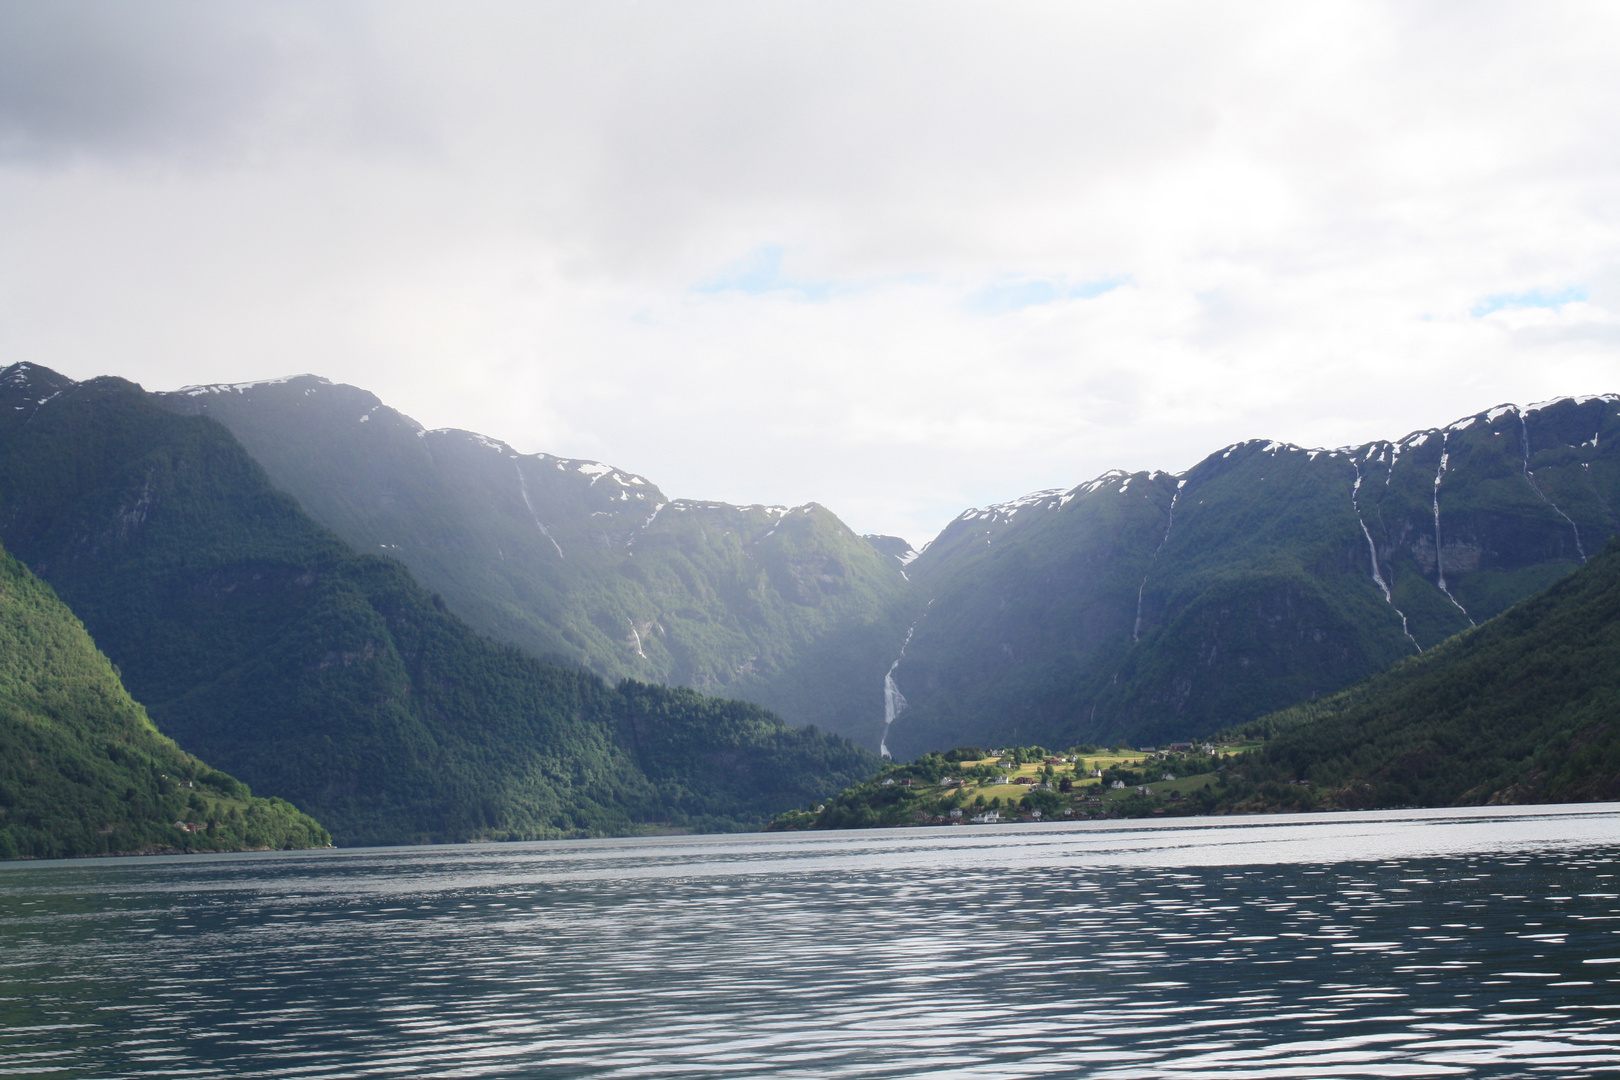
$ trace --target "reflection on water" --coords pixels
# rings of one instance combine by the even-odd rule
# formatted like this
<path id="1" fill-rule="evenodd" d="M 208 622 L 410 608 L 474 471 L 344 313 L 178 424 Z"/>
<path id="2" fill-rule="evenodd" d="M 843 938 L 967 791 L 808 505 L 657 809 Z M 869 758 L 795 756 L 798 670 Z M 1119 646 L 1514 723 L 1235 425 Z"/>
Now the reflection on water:
<path id="1" fill-rule="evenodd" d="M 0 1077 L 338 1077 L 1241 1077 L 1614 1076 L 1620 1069 L 1620 805 L 1455 812 L 1411 812 L 1118 825 L 1024 826 L 15 864 L 0 869 Z"/>

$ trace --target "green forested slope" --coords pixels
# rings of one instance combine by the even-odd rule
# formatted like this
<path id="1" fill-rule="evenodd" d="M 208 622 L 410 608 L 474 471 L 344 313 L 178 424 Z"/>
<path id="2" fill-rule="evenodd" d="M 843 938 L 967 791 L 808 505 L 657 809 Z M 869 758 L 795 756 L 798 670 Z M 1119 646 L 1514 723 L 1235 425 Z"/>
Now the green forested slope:
<path id="1" fill-rule="evenodd" d="M 119 682 L 118 675 L 67 607 L 18 561 L 0 549 L 0 858 L 67 856 L 169 850 L 209 851 L 326 846 L 330 837 L 319 824 L 284 801 L 252 797 L 244 785 L 182 751 L 156 728 Z"/>
<path id="2" fill-rule="evenodd" d="M 1495 802 L 1583 801 L 1620 798 L 1620 541 L 1613 541 L 1578 571 L 1494 619 L 1335 696 L 1299 705 L 1263 719 L 1253 730 L 1276 733 L 1249 773 L 1262 788 L 1234 796 L 1233 802 L 1269 805 L 1279 793 L 1263 789 L 1277 780 L 1308 779 L 1325 805 L 1355 806 L 1456 805 Z"/>
<path id="3" fill-rule="evenodd" d="M 342 844 L 623 833 L 646 821 L 738 828 L 763 821 L 781 807 L 771 787 L 736 782 L 754 763 L 791 758 L 796 784 L 835 790 L 871 767 L 872 756 L 833 736 L 794 731 L 755 705 L 674 697 L 662 688 L 610 687 L 593 675 L 544 663 L 477 635 L 390 559 L 356 554 L 280 492 L 225 428 L 207 417 L 175 415 L 132 384 L 112 378 L 73 383 L 40 368 L 18 365 L 0 378 L 0 537 L 73 607 L 162 729 L 183 746 L 264 791 L 292 799 L 319 817 Z M 625 734 L 633 722 L 680 743 L 701 768 L 680 791 L 650 781 Z"/>
<path id="4" fill-rule="evenodd" d="M 396 557 L 475 628 L 539 657 L 559 657 L 610 678 L 662 682 L 755 701 L 798 723 L 812 723 L 875 743 L 883 712 L 882 682 L 891 649 L 904 629 L 901 606 L 909 587 L 896 559 L 866 543 L 826 508 L 815 504 L 787 508 L 670 498 L 646 478 L 592 461 L 519 453 L 505 443 L 466 431 L 425 429 L 366 391 L 308 375 L 252 385 L 197 387 L 156 397 L 169 410 L 214 418 L 229 427 L 280 488 L 295 496 L 308 513 L 357 549 Z"/>

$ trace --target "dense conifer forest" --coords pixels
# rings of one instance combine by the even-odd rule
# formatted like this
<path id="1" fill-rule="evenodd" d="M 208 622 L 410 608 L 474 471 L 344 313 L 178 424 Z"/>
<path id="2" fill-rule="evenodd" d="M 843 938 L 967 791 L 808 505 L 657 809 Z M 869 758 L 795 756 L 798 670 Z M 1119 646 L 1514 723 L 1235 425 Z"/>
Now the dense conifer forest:
<path id="1" fill-rule="evenodd" d="M 0 549 L 0 858 L 51 857 L 169 851 L 205 851 L 326 846 L 331 839 L 324 828 L 283 800 L 252 797 L 246 785 L 189 755 L 160 733 L 120 683 L 117 672 L 54 593 L 9 554 Z"/>

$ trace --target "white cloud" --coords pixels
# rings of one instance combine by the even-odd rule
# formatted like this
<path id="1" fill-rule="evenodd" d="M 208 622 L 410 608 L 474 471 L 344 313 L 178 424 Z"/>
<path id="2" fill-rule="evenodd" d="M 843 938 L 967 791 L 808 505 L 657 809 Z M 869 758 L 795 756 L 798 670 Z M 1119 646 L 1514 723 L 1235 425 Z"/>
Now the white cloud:
<path id="1" fill-rule="evenodd" d="M 1616 13 L 1609 5 L 1287 4 L 577 4 L 543 5 L 91 5 L 45 19 L 34 4 L 0 5 L 0 344 L 6 359 L 31 359 L 79 376 L 117 372 L 155 387 L 313 371 L 368 387 L 425 422 L 479 429 L 528 449 L 602 458 L 649 475 L 678 496 L 826 503 L 858 528 L 924 539 L 963 507 L 1086 479 L 1106 468 L 1183 468 L 1214 447 L 1255 435 L 1326 446 L 1398 434 L 1503 401 L 1615 389 L 1620 250 L 1611 196 L 1620 177 Z"/>

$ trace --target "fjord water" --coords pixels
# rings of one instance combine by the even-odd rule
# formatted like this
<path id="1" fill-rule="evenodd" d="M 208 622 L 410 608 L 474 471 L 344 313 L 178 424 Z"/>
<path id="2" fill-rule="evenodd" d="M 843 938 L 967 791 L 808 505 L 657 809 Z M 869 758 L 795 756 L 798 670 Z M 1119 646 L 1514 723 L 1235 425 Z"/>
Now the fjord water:
<path id="1" fill-rule="evenodd" d="M 1154 1077 L 1583 1076 L 1620 1072 L 1620 805 L 1579 806 L 651 839 L 8 864 L 0 875 L 0 1075 L 38 1077 Z"/>

